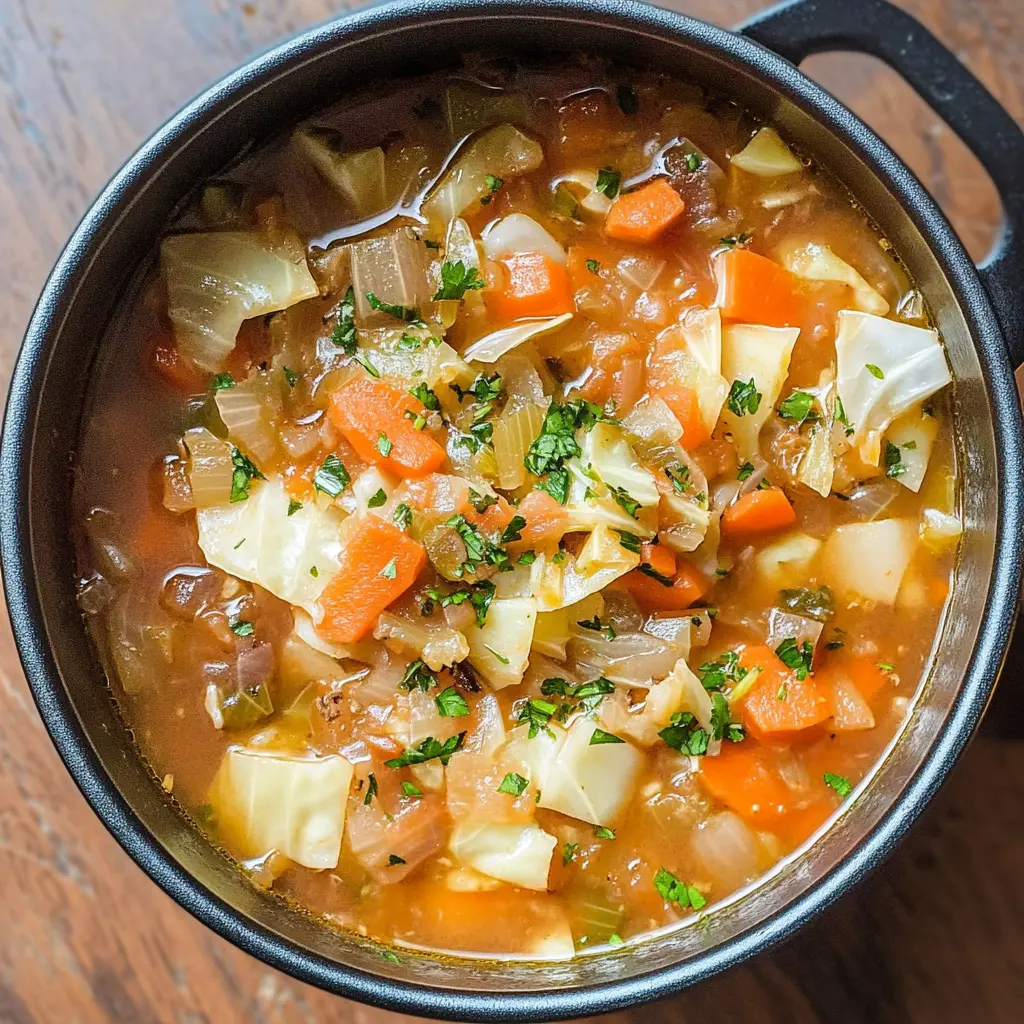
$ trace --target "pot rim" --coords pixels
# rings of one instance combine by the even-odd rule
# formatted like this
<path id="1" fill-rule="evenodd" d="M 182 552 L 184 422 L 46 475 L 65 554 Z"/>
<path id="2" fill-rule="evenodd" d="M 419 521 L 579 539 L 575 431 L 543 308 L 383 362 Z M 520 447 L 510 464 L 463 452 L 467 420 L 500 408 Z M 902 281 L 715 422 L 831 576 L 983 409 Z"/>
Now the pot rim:
<path id="1" fill-rule="evenodd" d="M 119 844 L 160 887 L 201 922 L 243 950 L 302 981 L 385 1009 L 454 1020 L 552 1020 L 607 1012 L 668 995 L 740 962 L 781 940 L 833 902 L 888 855 L 951 770 L 980 719 L 1002 667 L 1016 615 L 1021 569 L 1019 545 L 1024 515 L 1012 496 L 1021 493 L 1024 474 L 1020 412 L 1011 364 L 996 316 L 975 268 L 949 223 L 920 183 L 880 138 L 851 112 L 782 57 L 735 32 L 633 0 L 418 0 L 358 11 L 313 28 L 255 57 L 199 95 L 172 117 L 143 144 L 103 190 L 75 230 L 47 280 L 29 324 L 13 373 L 0 452 L 0 541 L 6 598 L 19 654 L 34 698 L 53 742 L 82 793 Z M 50 348 L 82 283 L 76 279 L 131 213 L 132 204 L 171 152 L 303 63 L 369 37 L 414 29 L 424 22 L 525 18 L 559 21 L 587 20 L 630 33 L 674 40 L 742 65 L 806 112 L 856 152 L 892 192 L 929 245 L 968 320 L 993 412 L 996 450 L 1002 455 L 993 569 L 979 638 L 955 701 L 940 732 L 901 795 L 849 855 L 791 902 L 737 937 L 684 962 L 622 980 L 569 989 L 503 993 L 498 990 L 454 992 L 367 973 L 302 948 L 238 912 L 185 871 L 141 821 L 104 770 L 74 712 L 49 649 L 41 603 L 33 575 L 28 497 L 35 429 L 35 395 L 52 359 Z"/>

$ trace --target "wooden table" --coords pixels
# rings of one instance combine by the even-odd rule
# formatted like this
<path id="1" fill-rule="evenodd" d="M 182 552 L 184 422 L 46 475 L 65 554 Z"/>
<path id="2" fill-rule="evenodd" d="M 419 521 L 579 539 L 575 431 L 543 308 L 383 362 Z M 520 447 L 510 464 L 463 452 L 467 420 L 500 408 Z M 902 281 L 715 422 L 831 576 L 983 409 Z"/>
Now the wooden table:
<path id="1" fill-rule="evenodd" d="M 68 778 L 37 717 L 5 621 L 0 639 L 0 1021 L 4 1024 L 144 1024 L 371 1022 L 397 1024 L 399 1018 L 330 997 L 262 966 L 207 931 L 153 886 L 106 833 Z M 1024 1021 L 1024 742 L 983 737 L 973 744 L 945 789 L 892 860 L 789 944 L 676 999 L 618 1017 L 618 1021 L 857 1022 L 982 1020 L 988 1023 Z M 6 251 L 0 295 L 0 371 L 6 382 L 32 304 L 61 245 L 95 192 L 148 133 L 191 95 L 260 48 L 347 6 L 335 0 L 0 0 L 0 236 Z M 808 61 L 807 69 L 890 139 L 947 210 L 975 257 L 984 254 L 999 218 L 996 194 L 972 156 L 896 76 L 871 59 L 828 56 Z M 967 62 L 1020 121 L 1024 119 L 1024 11 L 1021 0 L 901 0 Z M 673 0 L 681 9 L 729 25 L 764 5 L 764 0 Z M 1009 670 L 993 717 L 1009 732 L 1024 736 L 1018 670 Z"/>

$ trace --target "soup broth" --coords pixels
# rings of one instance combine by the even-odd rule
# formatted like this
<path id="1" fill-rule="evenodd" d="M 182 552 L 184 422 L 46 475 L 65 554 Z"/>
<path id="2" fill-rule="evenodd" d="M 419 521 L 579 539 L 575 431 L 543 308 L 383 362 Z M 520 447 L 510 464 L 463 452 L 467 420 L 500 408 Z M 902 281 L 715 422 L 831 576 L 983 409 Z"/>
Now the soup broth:
<path id="1" fill-rule="evenodd" d="M 693 85 L 584 60 L 552 67 L 472 59 L 460 70 L 354 96 L 252 153 L 205 186 L 171 226 L 96 368 L 75 471 L 81 604 L 138 747 L 170 793 L 253 878 L 335 924 L 395 945 L 529 958 L 568 958 L 706 911 L 808 839 L 839 810 L 906 718 L 939 629 L 960 531 L 945 354 L 919 294 L 886 241 L 826 170 L 730 102 Z"/>

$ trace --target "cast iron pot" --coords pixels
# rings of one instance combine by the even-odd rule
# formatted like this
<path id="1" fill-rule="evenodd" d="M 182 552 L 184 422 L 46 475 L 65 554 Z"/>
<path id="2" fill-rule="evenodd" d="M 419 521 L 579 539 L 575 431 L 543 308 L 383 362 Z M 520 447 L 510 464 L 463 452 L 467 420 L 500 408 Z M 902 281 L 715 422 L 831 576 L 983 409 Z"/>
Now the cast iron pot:
<path id="1" fill-rule="evenodd" d="M 962 65 L 915 21 L 881 0 L 805 0 L 770 10 L 734 33 L 639 3 L 592 0 L 440 0 L 378 7 L 324 25 L 256 59 L 189 104 L 139 150 L 90 209 L 57 263 L 32 318 L 13 377 L 0 460 L 0 530 L 6 595 L 25 672 L 50 735 L 84 795 L 123 847 L 166 892 L 216 932 L 275 967 L 333 992 L 399 1011 L 460 1020 L 542 1020 L 591 1015 L 673 993 L 765 949 L 829 904 L 884 858 L 939 786 L 978 723 L 998 677 L 1013 626 L 1021 573 L 1022 426 L 1012 367 L 1024 360 L 1024 138 L 1012 120 Z M 90 364 L 110 316 L 178 203 L 242 148 L 369 81 L 454 64 L 462 50 L 538 53 L 554 46 L 602 54 L 705 82 L 770 121 L 820 159 L 852 190 L 906 260 L 943 335 L 956 381 L 956 431 L 966 532 L 950 606 L 935 648 L 934 666 L 905 728 L 826 834 L 746 890 L 713 908 L 707 929 L 684 925 L 571 963 L 523 964 L 405 954 L 395 964 L 370 943 L 329 929 L 253 886 L 194 830 L 141 762 L 116 712 L 76 607 L 68 495 Z M 839 48 L 873 53 L 892 64 L 971 146 L 996 182 L 1007 214 L 1002 241 L 984 268 L 976 268 L 933 201 L 898 159 L 866 126 L 793 66 L 810 53 Z"/>

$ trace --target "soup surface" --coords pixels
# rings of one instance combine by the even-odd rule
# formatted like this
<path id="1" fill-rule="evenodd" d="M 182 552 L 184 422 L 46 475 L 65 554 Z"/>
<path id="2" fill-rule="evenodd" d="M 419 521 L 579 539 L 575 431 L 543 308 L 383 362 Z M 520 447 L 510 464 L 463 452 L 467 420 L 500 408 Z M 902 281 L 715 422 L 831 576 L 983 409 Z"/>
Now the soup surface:
<path id="1" fill-rule="evenodd" d="M 891 248 L 826 172 L 734 105 L 688 84 L 584 61 L 548 68 L 479 60 L 456 72 L 353 98 L 252 154 L 209 184 L 169 230 L 133 304 L 123 312 L 95 376 L 75 474 L 82 603 L 136 742 L 166 788 L 255 878 L 338 925 L 396 944 L 536 958 L 566 958 L 704 912 L 806 840 L 840 808 L 904 721 L 940 625 L 959 531 L 944 348 Z"/>

